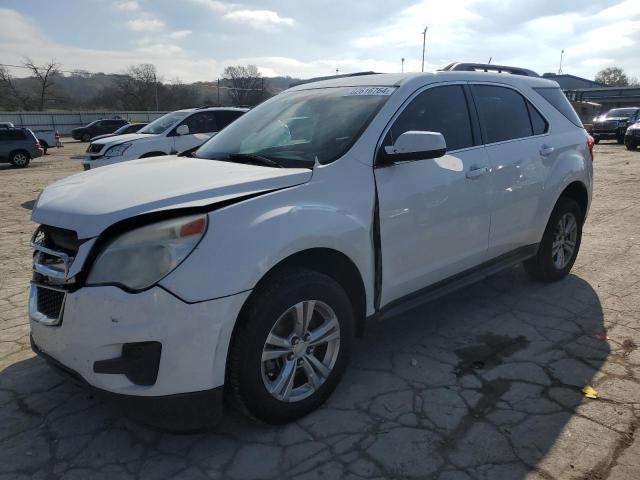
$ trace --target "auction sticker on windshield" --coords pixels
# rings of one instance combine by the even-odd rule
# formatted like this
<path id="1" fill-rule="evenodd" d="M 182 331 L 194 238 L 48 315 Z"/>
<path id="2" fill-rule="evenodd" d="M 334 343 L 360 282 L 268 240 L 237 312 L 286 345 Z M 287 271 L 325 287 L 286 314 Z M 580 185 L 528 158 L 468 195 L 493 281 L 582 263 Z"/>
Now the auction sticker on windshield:
<path id="1" fill-rule="evenodd" d="M 352 90 L 343 96 L 360 96 L 381 95 L 386 96 L 390 95 L 395 91 L 395 87 L 359 87 Z"/>

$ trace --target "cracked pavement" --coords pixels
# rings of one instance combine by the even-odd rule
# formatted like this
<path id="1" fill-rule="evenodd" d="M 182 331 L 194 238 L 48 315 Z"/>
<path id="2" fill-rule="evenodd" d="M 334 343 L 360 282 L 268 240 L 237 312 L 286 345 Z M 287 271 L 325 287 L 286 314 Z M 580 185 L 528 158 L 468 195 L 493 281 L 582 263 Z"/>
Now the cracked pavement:
<path id="1" fill-rule="evenodd" d="M 595 149 L 595 198 L 585 227 L 581 252 L 569 278 L 548 286 L 531 281 L 519 267 L 398 317 L 368 324 L 364 339 L 356 341 L 352 362 L 336 392 L 320 410 L 287 426 L 268 426 L 246 419 L 227 407 L 223 422 L 212 432 L 176 436 L 129 421 L 113 403 L 101 401 L 58 374 L 30 351 L 26 308 L 30 271 L 29 238 L 35 226 L 29 222 L 30 209 L 42 186 L 82 169 L 79 162 L 68 157 L 81 152 L 86 145 L 71 141 L 23 171 L 0 166 L 0 479 L 139 479 L 413 478 L 447 480 L 605 480 L 638 480 L 640 472 L 640 312 L 640 152 L 628 152 L 621 146 L 603 142 Z M 580 389 L 588 384 L 597 388 L 599 399 L 586 399 Z"/>

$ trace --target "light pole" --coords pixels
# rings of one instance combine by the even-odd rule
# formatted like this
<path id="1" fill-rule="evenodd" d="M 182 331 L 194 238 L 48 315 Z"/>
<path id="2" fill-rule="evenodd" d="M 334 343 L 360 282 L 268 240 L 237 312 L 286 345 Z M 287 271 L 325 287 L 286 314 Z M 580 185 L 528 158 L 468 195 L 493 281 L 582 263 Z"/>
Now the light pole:
<path id="1" fill-rule="evenodd" d="M 562 67 L 563 59 L 564 49 L 561 50 L 560 62 L 558 72 L 559 75 L 563 73 L 562 71 Z"/>
<path id="2" fill-rule="evenodd" d="M 403 56 L 401 59 L 401 72 L 404 72 L 404 63 L 405 59 Z"/>
<path id="3" fill-rule="evenodd" d="M 425 51 L 426 39 L 426 35 L 428 28 L 428 26 L 425 26 L 425 28 L 423 32 L 422 31 L 423 36 L 423 40 L 422 59 L 422 67 L 421 71 L 424 72 L 424 63 Z"/>

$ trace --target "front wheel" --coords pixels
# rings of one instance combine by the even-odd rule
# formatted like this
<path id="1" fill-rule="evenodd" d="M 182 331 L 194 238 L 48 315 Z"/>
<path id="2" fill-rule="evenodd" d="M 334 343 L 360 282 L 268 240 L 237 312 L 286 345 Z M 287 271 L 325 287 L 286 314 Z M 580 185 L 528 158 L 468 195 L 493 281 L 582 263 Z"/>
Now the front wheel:
<path id="1" fill-rule="evenodd" d="M 638 145 L 636 142 L 630 140 L 626 140 L 625 143 L 626 148 L 631 151 L 636 150 L 636 149 Z"/>
<path id="2" fill-rule="evenodd" d="M 335 280 L 321 273 L 301 269 L 283 272 L 255 293 L 239 318 L 239 325 L 232 341 L 227 374 L 227 393 L 232 404 L 244 413 L 265 422 L 277 424 L 291 422 L 313 411 L 325 401 L 335 388 L 346 367 L 350 356 L 354 334 L 354 319 L 353 308 L 345 291 Z"/>
<path id="3" fill-rule="evenodd" d="M 560 197 L 552 213 L 547 225 L 536 256 L 525 261 L 523 265 L 526 271 L 534 278 L 541 281 L 550 282 L 562 279 L 569 273 L 576 259 L 580 247 L 584 214 L 575 200 L 567 197 Z"/>

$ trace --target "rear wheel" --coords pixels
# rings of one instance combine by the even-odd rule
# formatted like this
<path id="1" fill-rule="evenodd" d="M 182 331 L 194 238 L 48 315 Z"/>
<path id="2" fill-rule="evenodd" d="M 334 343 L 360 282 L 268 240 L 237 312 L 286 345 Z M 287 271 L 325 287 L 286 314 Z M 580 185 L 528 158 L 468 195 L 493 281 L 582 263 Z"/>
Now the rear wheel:
<path id="1" fill-rule="evenodd" d="M 13 152 L 10 156 L 10 162 L 14 167 L 19 168 L 24 168 L 28 166 L 31 159 L 31 157 L 29 153 L 25 151 L 19 151 Z"/>
<path id="2" fill-rule="evenodd" d="M 303 269 L 287 271 L 275 278 L 252 298 L 242 314 L 232 342 L 227 375 L 227 393 L 232 404 L 244 413 L 268 423 L 286 423 L 297 419 L 313 411 L 325 401 L 335 388 L 348 363 L 354 335 L 354 318 L 352 306 L 346 293 L 336 281 L 326 275 Z"/>
<path id="3" fill-rule="evenodd" d="M 525 270 L 534 278 L 541 281 L 550 282 L 562 279 L 569 273 L 576 259 L 580 247 L 584 214 L 576 201 L 568 197 L 560 197 L 550 217 L 537 253 L 534 257 L 525 261 L 524 266 Z"/>

